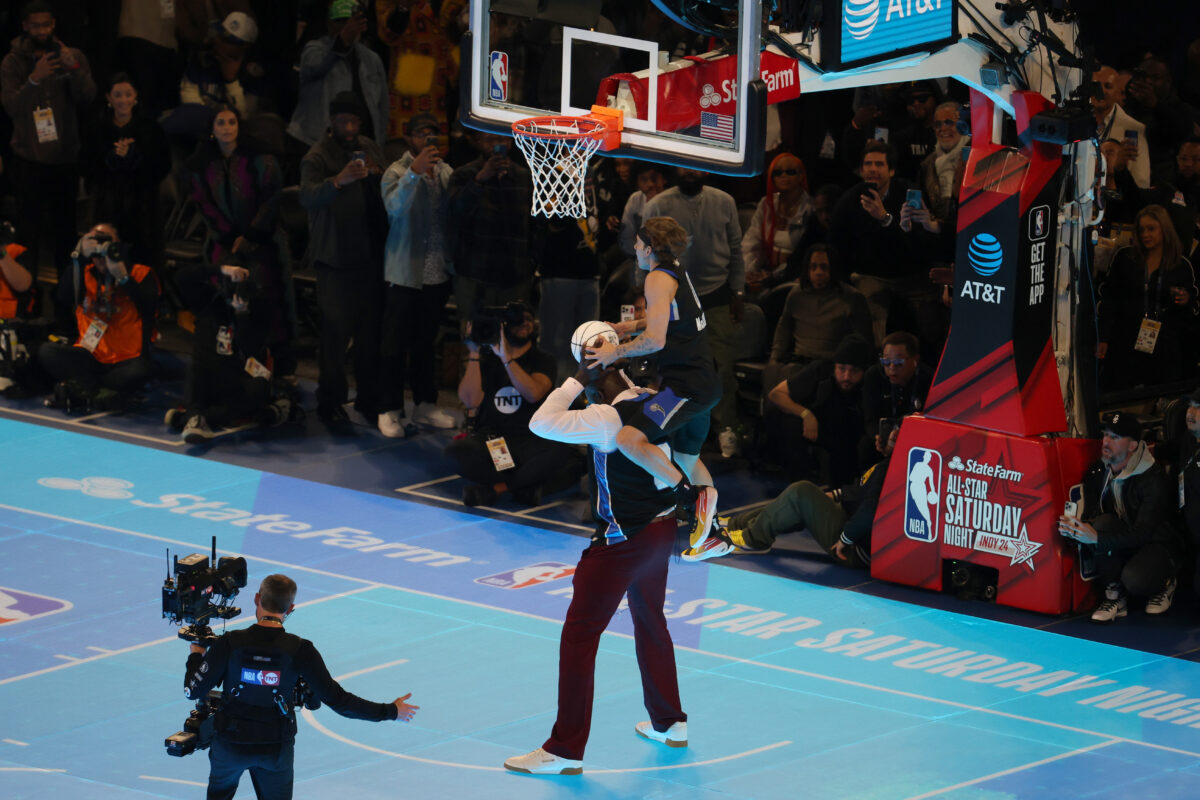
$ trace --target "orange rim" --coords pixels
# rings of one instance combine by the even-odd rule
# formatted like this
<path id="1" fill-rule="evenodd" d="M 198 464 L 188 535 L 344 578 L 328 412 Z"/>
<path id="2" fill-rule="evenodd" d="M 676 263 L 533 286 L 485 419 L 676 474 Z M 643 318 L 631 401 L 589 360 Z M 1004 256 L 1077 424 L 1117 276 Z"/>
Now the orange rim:
<path id="1" fill-rule="evenodd" d="M 537 117 L 525 118 L 512 123 L 513 136 L 539 139 L 564 140 L 603 139 L 608 127 L 605 121 L 589 117 L 557 116 Z"/>

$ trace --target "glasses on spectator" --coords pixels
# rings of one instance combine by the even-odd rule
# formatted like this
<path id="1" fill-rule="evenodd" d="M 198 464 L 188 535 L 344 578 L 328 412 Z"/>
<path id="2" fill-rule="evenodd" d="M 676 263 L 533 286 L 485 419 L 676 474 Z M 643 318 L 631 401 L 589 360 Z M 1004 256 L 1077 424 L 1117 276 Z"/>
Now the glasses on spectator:
<path id="1" fill-rule="evenodd" d="M 772 171 L 772 176 L 776 177 L 782 175 L 795 176 L 800 174 L 800 170 L 796 168 L 792 168 L 784 169 L 780 168 Z"/>
<path id="2" fill-rule="evenodd" d="M 907 359 L 905 358 L 898 358 L 892 359 L 880 358 L 880 364 L 885 368 L 889 366 L 898 367 L 903 365 Z"/>
<path id="3" fill-rule="evenodd" d="M 932 123 L 934 127 L 952 127 L 956 125 L 958 121 L 951 119 L 947 120 L 936 120 Z"/>

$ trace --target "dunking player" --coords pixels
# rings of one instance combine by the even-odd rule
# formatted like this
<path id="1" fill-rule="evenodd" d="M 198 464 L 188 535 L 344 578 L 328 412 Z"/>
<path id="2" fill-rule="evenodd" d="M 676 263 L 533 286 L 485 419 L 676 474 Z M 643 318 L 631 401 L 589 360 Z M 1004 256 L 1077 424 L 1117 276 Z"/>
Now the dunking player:
<path id="1" fill-rule="evenodd" d="M 626 421 L 642 413 L 640 407 L 656 401 L 656 394 L 630 385 L 616 368 L 581 370 L 548 396 L 530 421 L 530 429 L 539 436 L 564 443 L 589 445 L 592 456 L 592 511 L 597 523 L 590 545 L 583 553 L 574 573 L 572 598 L 561 633 L 557 717 L 549 739 L 539 749 L 504 761 L 508 770 L 536 774 L 578 774 L 590 731 L 596 655 L 600 637 L 626 594 L 632 619 L 645 705 L 651 719 L 634 726 L 640 736 L 674 747 L 687 746 L 686 714 L 681 709 L 673 647 L 663 610 L 669 559 L 676 539 L 675 498 L 670 484 L 657 480 L 618 451 L 616 441 Z M 586 387 L 589 405 L 582 410 L 570 411 L 571 404 Z"/>
<path id="2" fill-rule="evenodd" d="M 707 339 L 705 316 L 689 276 L 676 261 L 689 245 L 688 233 L 670 217 L 647 218 L 636 235 L 635 252 L 638 268 L 647 272 L 645 282 L 646 318 L 614 324 L 618 334 L 645 332 L 630 341 L 616 346 L 606 341 L 586 350 L 594 365 L 609 366 L 619 359 L 656 354 L 661 386 L 653 401 L 643 404 L 640 413 L 628 419 L 615 440 L 621 453 L 655 478 L 675 488 L 680 508 L 694 510 L 689 549 L 682 554 L 685 560 L 696 561 L 728 552 L 729 543 L 712 536 L 717 497 L 710 473 L 698 457 L 710 425 L 710 411 L 721 398 L 720 384 Z M 654 443 L 665 437 L 669 442 L 676 462 Z"/>

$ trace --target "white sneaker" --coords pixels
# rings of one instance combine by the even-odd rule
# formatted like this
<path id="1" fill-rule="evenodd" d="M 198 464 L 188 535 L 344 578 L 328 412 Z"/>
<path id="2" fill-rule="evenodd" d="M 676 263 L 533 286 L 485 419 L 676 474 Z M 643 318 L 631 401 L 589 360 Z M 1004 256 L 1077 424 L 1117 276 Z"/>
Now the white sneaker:
<path id="1" fill-rule="evenodd" d="M 1107 624 L 1127 615 L 1127 600 L 1122 586 L 1116 582 L 1108 585 L 1105 591 L 1103 600 L 1096 608 L 1091 616 L 1091 621 L 1096 623 Z"/>
<path id="2" fill-rule="evenodd" d="M 405 434 L 402 412 L 398 410 L 394 410 L 380 413 L 378 417 L 378 428 L 385 437 L 392 438 L 403 438 Z"/>
<path id="3" fill-rule="evenodd" d="M 718 442 L 722 457 L 729 458 L 737 455 L 738 449 L 738 439 L 737 434 L 729 427 L 725 427 L 718 435 Z"/>
<path id="4" fill-rule="evenodd" d="M 504 762 L 504 767 L 511 771 L 529 774 L 546 774 L 577 775 L 582 774 L 582 761 L 562 758 L 551 754 L 539 747 L 527 754 L 510 758 Z"/>
<path id="5" fill-rule="evenodd" d="M 1145 613 L 1155 615 L 1164 613 L 1171 607 L 1175 591 L 1177 586 L 1177 582 L 1175 578 L 1171 578 L 1162 590 L 1148 601 L 1145 609 Z"/>
<path id="6" fill-rule="evenodd" d="M 412 418 L 413 422 L 440 429 L 452 429 L 458 426 L 454 417 L 434 404 L 426 402 L 417 404 L 414 409 Z"/>
<path id="7" fill-rule="evenodd" d="M 686 721 L 677 721 L 665 732 L 657 732 L 650 721 L 644 721 L 638 723 L 635 727 L 636 732 L 642 737 L 665 744 L 670 747 L 683 748 L 688 746 Z"/>
<path id="8" fill-rule="evenodd" d="M 204 417 L 200 415 L 193 415 L 187 422 L 182 432 L 182 437 L 184 441 L 190 444 L 198 444 L 206 442 L 212 439 L 215 434 L 209 427 Z"/>

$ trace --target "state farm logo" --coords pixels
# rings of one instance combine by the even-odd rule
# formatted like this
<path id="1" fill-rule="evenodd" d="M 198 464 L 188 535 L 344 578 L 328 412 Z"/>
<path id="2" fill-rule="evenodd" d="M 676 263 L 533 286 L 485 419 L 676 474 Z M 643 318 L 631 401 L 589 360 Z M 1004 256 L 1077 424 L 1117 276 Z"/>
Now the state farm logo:
<path id="1" fill-rule="evenodd" d="M 856 40 L 864 40 L 874 31 L 879 19 L 879 0 L 845 0 L 843 8 L 843 17 L 846 28 L 851 37 Z"/>
<path id="2" fill-rule="evenodd" d="M 717 92 L 712 84 L 704 84 L 701 88 L 701 96 L 699 102 L 702 108 L 708 108 L 712 106 L 719 105 L 722 101 L 721 95 Z"/>
<path id="3" fill-rule="evenodd" d="M 964 472 L 1019 483 L 1023 477 L 1023 472 L 1012 470 L 1000 464 L 993 464 L 982 462 L 978 462 L 973 459 L 969 459 L 965 462 L 956 454 L 947 465 L 951 470 Z"/>

